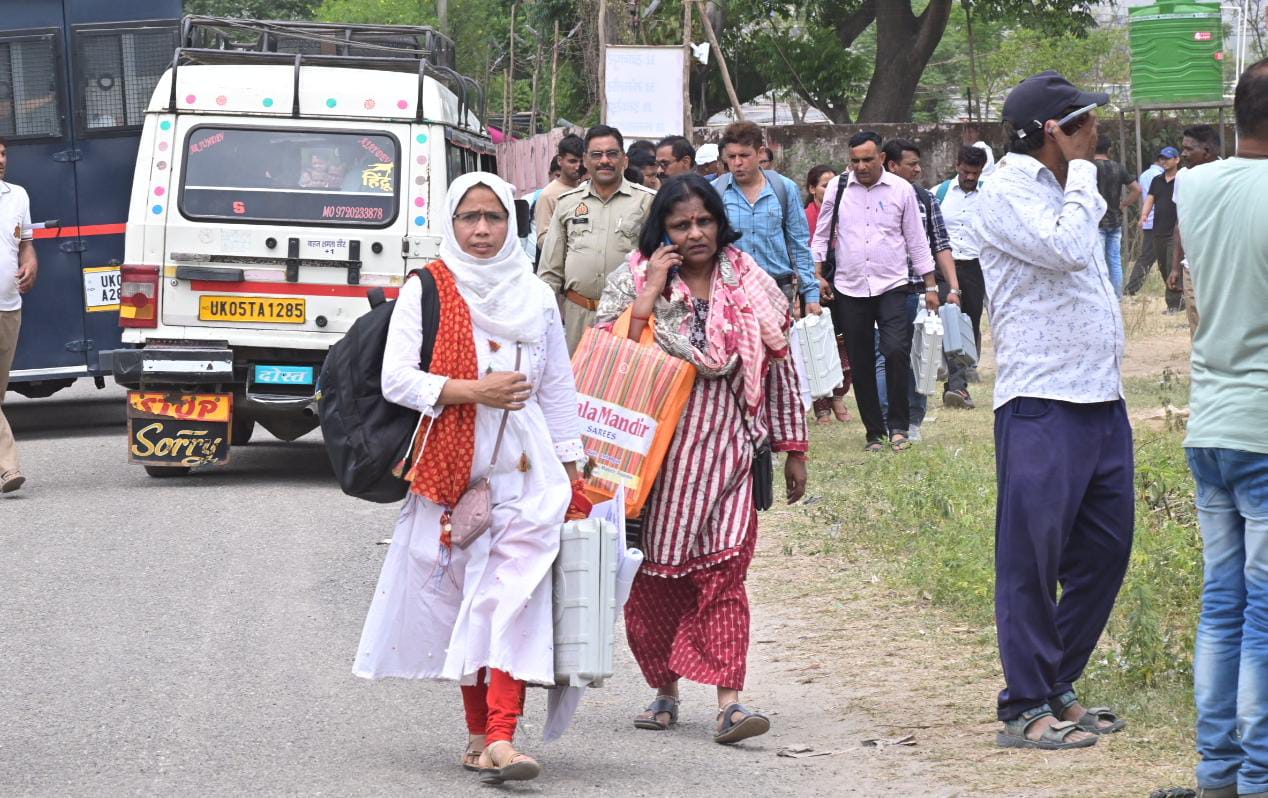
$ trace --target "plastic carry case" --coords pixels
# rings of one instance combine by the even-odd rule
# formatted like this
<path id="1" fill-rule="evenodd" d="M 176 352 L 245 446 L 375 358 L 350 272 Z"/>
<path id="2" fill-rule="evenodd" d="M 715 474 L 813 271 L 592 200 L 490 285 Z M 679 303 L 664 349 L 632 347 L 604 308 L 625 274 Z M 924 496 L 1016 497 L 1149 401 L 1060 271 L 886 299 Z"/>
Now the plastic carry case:
<path id="1" fill-rule="evenodd" d="M 608 521 L 591 518 L 565 523 L 562 528 L 560 550 L 553 569 L 554 652 L 556 684 L 562 686 L 601 686 L 604 680 L 612 675 L 617 596 L 618 547 L 624 542 L 615 525 Z"/>
<path id="2" fill-rule="evenodd" d="M 925 396 L 933 395 L 937 390 L 938 368 L 942 361 L 944 336 L 943 323 L 939 316 L 930 314 L 926 309 L 922 308 L 918 311 L 914 324 L 914 330 L 911 353 L 911 366 L 917 392 Z"/>
<path id="3" fill-rule="evenodd" d="M 956 361 L 966 367 L 976 365 L 978 358 L 976 343 L 971 318 L 956 305 L 948 303 L 941 306 L 939 313 L 943 327 L 943 351 L 948 361 Z"/>
<path id="4" fill-rule="evenodd" d="M 832 395 L 833 390 L 841 386 L 844 380 L 843 371 L 836 339 L 836 332 L 829 314 L 825 312 L 819 315 L 809 315 L 797 321 L 793 326 L 795 333 L 795 342 L 799 349 L 800 358 L 805 365 L 805 372 L 802 376 L 806 378 L 812 399 L 824 398 Z"/>

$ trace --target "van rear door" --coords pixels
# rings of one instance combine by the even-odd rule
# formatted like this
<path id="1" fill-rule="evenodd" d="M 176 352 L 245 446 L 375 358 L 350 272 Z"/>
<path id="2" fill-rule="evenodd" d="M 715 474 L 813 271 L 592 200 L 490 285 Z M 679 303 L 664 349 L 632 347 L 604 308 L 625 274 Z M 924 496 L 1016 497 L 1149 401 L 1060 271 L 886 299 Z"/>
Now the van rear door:
<path id="1" fill-rule="evenodd" d="M 187 337 L 215 337 L 233 329 L 305 332 L 309 336 L 286 336 L 297 348 L 322 348 L 313 339 L 344 333 L 367 308 L 364 296 L 370 287 L 397 285 L 403 273 L 402 245 L 409 215 L 400 207 L 401 174 L 409 159 L 410 129 L 406 124 L 363 124 L 329 121 L 271 119 L 248 125 L 245 118 L 177 117 L 172 137 L 159 136 L 156 147 L 171 146 L 174 202 L 155 199 L 153 213 L 166 219 L 166 262 L 170 264 L 161 299 L 162 324 L 187 327 Z M 188 328 L 217 331 L 211 336 L 191 333 Z"/>

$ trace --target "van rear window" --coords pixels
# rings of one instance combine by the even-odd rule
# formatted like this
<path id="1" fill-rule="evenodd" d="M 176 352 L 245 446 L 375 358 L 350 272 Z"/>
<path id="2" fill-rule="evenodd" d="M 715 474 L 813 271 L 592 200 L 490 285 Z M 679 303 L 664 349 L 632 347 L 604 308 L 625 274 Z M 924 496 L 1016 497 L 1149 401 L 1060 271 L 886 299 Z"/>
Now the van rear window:
<path id="1" fill-rule="evenodd" d="M 387 227 L 397 216 L 399 150 L 395 138 L 381 133 L 199 126 L 192 129 L 186 139 L 179 209 L 190 220 L 230 220 L 259 223 L 292 223 L 315 226 Z"/>

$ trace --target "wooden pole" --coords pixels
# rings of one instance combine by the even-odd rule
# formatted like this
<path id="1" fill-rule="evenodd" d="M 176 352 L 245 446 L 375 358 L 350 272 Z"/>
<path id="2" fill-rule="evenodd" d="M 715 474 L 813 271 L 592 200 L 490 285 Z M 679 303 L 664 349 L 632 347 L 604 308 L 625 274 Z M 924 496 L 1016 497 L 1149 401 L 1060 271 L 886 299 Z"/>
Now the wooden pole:
<path id="1" fill-rule="evenodd" d="M 967 107 L 970 122 L 982 118 L 982 110 L 980 106 L 980 95 L 977 89 L 977 81 L 975 45 L 972 21 L 971 0 L 964 0 L 963 5 L 965 11 L 970 72 L 970 95 Z M 974 107 L 975 99 L 979 107 Z"/>
<path id="2" fill-rule="evenodd" d="M 692 29 L 690 2 L 683 2 L 683 37 L 684 61 L 682 96 L 683 100 L 684 126 L 683 135 L 691 140 L 693 130 L 690 92 L 690 84 L 692 53 L 691 45 Z"/>
<path id="3" fill-rule="evenodd" d="M 508 66 L 505 92 L 504 121 L 504 133 L 509 140 L 511 136 L 511 125 L 513 125 L 513 86 L 515 63 L 515 19 L 518 2 L 513 2 L 511 6 L 510 19 L 509 48 L 509 62 Z"/>
<path id="4" fill-rule="evenodd" d="M 607 120 L 606 95 L 606 69 L 607 25 L 607 0 L 599 0 L 598 27 L 599 60 L 598 67 L 599 89 L 600 123 L 606 124 Z"/>
<path id="5" fill-rule="evenodd" d="M 436 0 L 437 15 L 440 32 L 446 35 L 450 35 L 450 31 L 448 22 L 449 18 L 448 11 L 448 0 Z"/>
<path id="6" fill-rule="evenodd" d="M 711 46 L 715 52 L 722 75 L 727 93 L 737 120 L 743 121 L 745 118 L 733 84 L 727 64 L 712 26 L 705 10 L 700 4 L 700 0 L 685 0 L 697 3 L 696 11 L 699 16 Z"/>
<path id="7" fill-rule="evenodd" d="M 556 123 L 557 75 L 559 50 L 560 46 L 559 35 L 560 29 L 558 19 L 554 23 L 554 36 L 552 52 L 551 71 L 550 106 L 550 110 L 547 129 L 553 129 Z"/>
<path id="8" fill-rule="evenodd" d="M 534 135 L 538 132 L 537 127 L 537 123 L 539 108 L 538 90 L 539 82 L 539 77 L 543 46 L 539 36 L 533 69 L 532 82 L 532 94 L 530 128 L 530 135 Z"/>

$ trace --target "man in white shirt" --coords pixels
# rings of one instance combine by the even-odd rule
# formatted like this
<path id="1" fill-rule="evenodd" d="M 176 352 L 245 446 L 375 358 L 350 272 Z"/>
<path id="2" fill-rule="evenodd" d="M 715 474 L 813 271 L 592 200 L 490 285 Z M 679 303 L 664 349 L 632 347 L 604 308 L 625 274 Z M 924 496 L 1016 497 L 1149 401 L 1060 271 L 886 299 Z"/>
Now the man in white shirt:
<path id="1" fill-rule="evenodd" d="M 1098 133 L 1095 115 L 1087 108 L 1109 102 L 1106 94 L 1081 92 L 1056 71 L 1030 77 L 1011 91 L 1002 113 L 1013 130 L 1010 153 L 1000 162 L 978 201 L 974 232 L 986 284 L 998 369 L 994 400 L 998 485 L 996 536 L 996 624 L 1006 686 L 998 698 L 998 717 L 1005 724 L 996 741 L 1003 747 L 1061 749 L 1087 746 L 1126 725 L 1107 710 L 1087 711 L 1073 691 L 1111 613 L 1129 561 L 1134 523 L 1133 448 L 1120 377 L 1125 331 L 1097 227 L 1107 205 L 1098 190 L 1093 159 Z"/>
<path id="2" fill-rule="evenodd" d="M 966 145 L 960 149 L 956 164 L 957 176 L 947 180 L 935 187 L 934 194 L 940 204 L 950 240 L 956 272 L 962 292 L 961 303 L 962 311 L 972 319 L 976 350 L 981 355 L 981 321 L 986 295 L 986 291 L 976 245 L 971 234 L 981 187 L 985 183 L 982 179 L 987 161 L 986 154 L 978 146 Z M 957 361 L 948 365 L 948 380 L 944 387 L 943 406 L 970 409 L 976 407 L 968 391 L 969 369 Z"/>
<path id="3" fill-rule="evenodd" d="M 26 480 L 20 470 L 15 441 L 2 407 L 21 324 L 21 296 L 33 287 L 36 279 L 37 263 L 33 242 L 30 238 L 31 221 L 28 196 L 23 188 L 3 181 L 7 165 L 7 146 L 0 138 L 0 492 L 7 493 L 18 490 Z"/>

